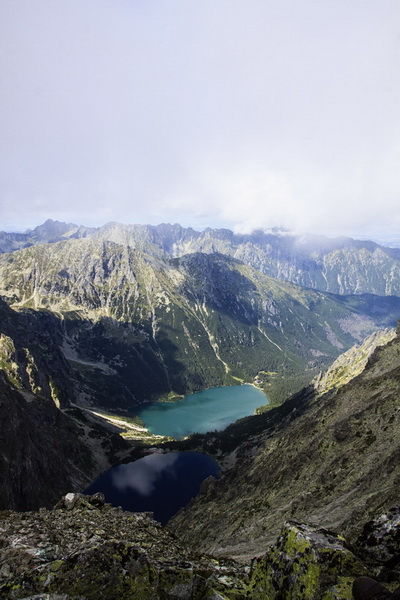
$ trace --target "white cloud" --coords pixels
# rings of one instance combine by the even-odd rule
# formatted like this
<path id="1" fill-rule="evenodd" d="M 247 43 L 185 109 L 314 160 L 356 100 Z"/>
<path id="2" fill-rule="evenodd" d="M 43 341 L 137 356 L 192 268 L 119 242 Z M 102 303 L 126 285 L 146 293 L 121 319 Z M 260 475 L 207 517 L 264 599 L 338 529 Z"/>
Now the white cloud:
<path id="1" fill-rule="evenodd" d="M 110 472 L 112 479 L 112 484 L 121 491 L 123 491 L 129 488 L 134 490 L 143 496 L 149 496 L 155 489 L 157 480 L 162 472 L 168 471 L 170 474 L 174 474 L 173 466 L 178 458 L 178 453 L 172 454 L 152 454 L 141 459 L 133 463 L 118 466 Z"/>
<path id="2" fill-rule="evenodd" d="M 136 2 L 18 0 L 4 4 L 0 27 L 1 87 L 0 199 L 1 229 L 34 226 L 49 217 L 97 226 L 108 220 L 136 222 L 180 221 L 190 226 L 223 225 L 242 230 L 275 225 L 313 230 L 376 228 L 394 230 L 399 227 L 400 81 L 398 74 L 400 47 L 397 26 L 400 15 L 399 0 L 318 1 L 227 0 Z"/>

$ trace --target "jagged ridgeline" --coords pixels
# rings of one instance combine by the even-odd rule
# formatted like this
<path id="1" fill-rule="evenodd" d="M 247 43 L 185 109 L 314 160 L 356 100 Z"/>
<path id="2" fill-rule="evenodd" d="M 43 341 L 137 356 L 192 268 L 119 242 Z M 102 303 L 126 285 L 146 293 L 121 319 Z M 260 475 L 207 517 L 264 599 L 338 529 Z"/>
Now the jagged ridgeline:
<path id="1" fill-rule="evenodd" d="M 379 327 L 394 325 L 400 314 L 400 298 L 368 295 L 339 296 L 302 288 L 267 276 L 240 261 L 222 254 L 194 253 L 170 259 L 165 252 L 150 253 L 157 245 L 148 246 L 139 235 L 137 246 L 98 239 L 102 232 L 86 230 L 89 239 L 70 239 L 60 242 L 36 244 L 0 257 L 0 294 L 14 310 L 33 309 L 47 312 L 58 320 L 59 344 L 72 372 L 75 397 L 84 403 L 121 408 L 172 393 L 181 394 L 211 386 L 255 380 L 262 384 L 273 401 L 281 400 L 310 380 L 314 374 L 331 363 L 337 356 Z"/>
<path id="2" fill-rule="evenodd" d="M 296 235 L 281 231 L 265 232 L 257 231 L 247 235 L 238 235 L 227 229 L 206 229 L 200 232 L 179 225 L 161 224 L 157 226 L 110 223 L 98 228 L 79 227 L 74 224 L 49 220 L 25 234 L 0 232 L 0 252 L 9 252 L 39 243 L 50 243 L 73 238 L 88 238 L 128 245 L 141 251 L 164 257 L 176 258 L 186 254 L 200 252 L 209 254 L 217 252 L 236 258 L 270 276 L 289 281 L 305 287 L 341 294 L 370 293 L 381 295 L 400 295 L 400 249 L 388 248 L 370 241 L 362 241 L 344 237 L 331 239 L 327 237 L 314 235 Z"/>

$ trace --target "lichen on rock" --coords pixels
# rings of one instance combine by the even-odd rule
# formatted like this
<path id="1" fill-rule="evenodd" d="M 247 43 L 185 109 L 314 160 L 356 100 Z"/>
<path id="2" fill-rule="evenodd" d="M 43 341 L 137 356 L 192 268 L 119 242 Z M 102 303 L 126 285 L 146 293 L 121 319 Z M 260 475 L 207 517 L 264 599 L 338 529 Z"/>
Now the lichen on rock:
<path id="1" fill-rule="evenodd" d="M 294 521 L 290 521 L 285 524 L 275 546 L 254 564 L 247 597 L 253 600 L 304 600 L 344 600 L 352 598 L 351 589 L 352 583 L 357 576 L 366 574 L 366 569 L 362 562 L 356 557 L 343 538 L 332 532 Z"/>

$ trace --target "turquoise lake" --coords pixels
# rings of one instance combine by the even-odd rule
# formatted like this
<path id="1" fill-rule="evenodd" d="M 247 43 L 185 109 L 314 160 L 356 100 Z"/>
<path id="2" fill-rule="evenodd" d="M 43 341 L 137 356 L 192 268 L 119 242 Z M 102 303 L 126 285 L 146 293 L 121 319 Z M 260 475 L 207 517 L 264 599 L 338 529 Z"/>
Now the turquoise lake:
<path id="1" fill-rule="evenodd" d="M 154 434 L 168 436 L 179 439 L 196 432 L 201 433 L 217 430 L 222 430 L 238 419 L 253 414 L 256 408 L 268 403 L 268 399 L 262 391 L 251 385 L 226 386 L 211 388 L 189 395 L 177 402 L 148 403 L 135 410 L 134 414 L 140 417 L 147 429 Z"/>

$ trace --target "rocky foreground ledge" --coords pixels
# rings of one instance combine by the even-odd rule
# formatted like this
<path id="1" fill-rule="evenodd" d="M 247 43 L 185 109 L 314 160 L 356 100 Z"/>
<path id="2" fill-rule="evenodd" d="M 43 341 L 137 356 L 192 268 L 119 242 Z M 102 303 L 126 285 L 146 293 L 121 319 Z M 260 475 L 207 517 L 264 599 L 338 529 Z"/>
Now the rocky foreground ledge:
<path id="1" fill-rule="evenodd" d="M 355 548 L 351 548 L 344 538 L 334 533 L 293 521 L 285 524 L 275 545 L 268 549 L 265 555 L 244 566 L 231 560 L 199 555 L 181 544 L 173 534 L 153 520 L 149 513 L 129 513 L 105 504 L 102 495 L 84 496 L 80 494 L 67 494 L 53 510 L 41 509 L 37 512 L 20 513 L 8 511 L 0 512 L 0 599 L 81 600 L 203 600 L 248 599 L 295 600 L 306 599 L 339 600 L 351 598 L 351 585 L 356 575 L 369 574 L 387 582 L 391 589 L 400 583 L 400 510 L 394 510 L 367 524 Z"/>

